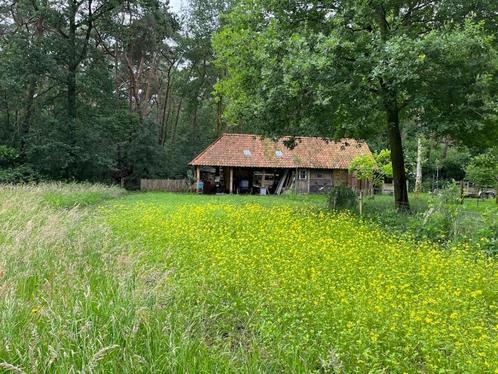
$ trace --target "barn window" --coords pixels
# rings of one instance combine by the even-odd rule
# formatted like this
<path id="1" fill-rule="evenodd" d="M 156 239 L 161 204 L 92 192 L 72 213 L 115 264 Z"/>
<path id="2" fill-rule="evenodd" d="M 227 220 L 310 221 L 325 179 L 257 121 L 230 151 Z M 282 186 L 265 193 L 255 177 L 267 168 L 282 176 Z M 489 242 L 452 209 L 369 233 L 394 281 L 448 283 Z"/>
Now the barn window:
<path id="1" fill-rule="evenodd" d="M 245 157 L 251 157 L 252 155 L 251 151 L 247 149 L 246 149 L 242 151 L 244 152 L 243 153 Z"/>
<path id="2" fill-rule="evenodd" d="M 302 179 L 307 179 L 307 171 L 305 170 L 299 170 L 298 177 L 299 179 L 304 180 Z"/>

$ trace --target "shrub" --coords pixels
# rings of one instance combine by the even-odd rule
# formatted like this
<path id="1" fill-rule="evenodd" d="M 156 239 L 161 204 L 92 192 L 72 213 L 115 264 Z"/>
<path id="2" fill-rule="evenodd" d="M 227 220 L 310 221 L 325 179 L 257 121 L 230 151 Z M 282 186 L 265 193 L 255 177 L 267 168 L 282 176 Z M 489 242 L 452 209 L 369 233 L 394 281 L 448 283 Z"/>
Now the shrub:
<path id="1" fill-rule="evenodd" d="M 479 187 L 483 187 L 488 185 L 493 186 L 498 182 L 498 159 L 496 155 L 491 152 L 486 153 L 478 155 L 472 158 L 469 164 L 466 169 L 466 175 L 469 180 L 474 183 Z"/>
<path id="2" fill-rule="evenodd" d="M 37 181 L 41 179 L 40 175 L 28 165 L 24 165 L 16 166 L 17 167 L 0 168 L 0 183 L 13 183 L 13 184 L 30 182 Z"/>
<path id="3" fill-rule="evenodd" d="M 454 238 L 455 226 L 455 222 L 460 210 L 457 206 L 440 205 L 430 207 L 427 211 L 420 213 L 413 219 L 409 221 L 408 228 L 418 240 L 428 240 L 442 244 L 449 242 L 450 240 Z"/>
<path id="4" fill-rule="evenodd" d="M 13 164 L 19 156 L 17 152 L 14 148 L 9 147 L 5 145 L 0 145 L 0 166 L 12 166 Z"/>
<path id="5" fill-rule="evenodd" d="M 334 186 L 331 190 L 329 197 L 328 204 L 330 209 L 335 210 L 354 210 L 356 207 L 356 195 L 352 189 L 345 186 Z"/>

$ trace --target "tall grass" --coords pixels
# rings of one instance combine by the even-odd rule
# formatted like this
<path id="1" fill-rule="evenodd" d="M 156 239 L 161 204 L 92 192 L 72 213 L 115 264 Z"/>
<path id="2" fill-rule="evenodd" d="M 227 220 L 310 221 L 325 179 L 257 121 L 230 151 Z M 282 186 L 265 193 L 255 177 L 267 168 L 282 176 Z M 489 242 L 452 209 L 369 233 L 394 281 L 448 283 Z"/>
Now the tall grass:
<path id="1" fill-rule="evenodd" d="M 92 211 L 78 208 L 78 202 L 88 202 L 87 196 L 98 196 L 99 200 L 122 194 L 120 189 L 101 186 L 51 184 L 24 187 L 4 186 L 0 187 L 0 221 L 2 226 L 0 268 L 0 361 L 4 370 L 11 366 L 27 372 L 50 371 L 71 372 L 99 365 L 105 367 L 106 359 L 101 355 L 99 362 L 95 362 L 95 355 L 119 339 L 112 327 L 118 320 L 132 319 L 133 281 L 130 277 L 132 263 L 122 254 L 123 250 L 112 238 L 108 230 L 95 216 Z M 45 197 L 58 194 L 77 206 L 63 211 L 48 204 Z M 116 353 L 105 350 L 108 357 Z"/>
<path id="2" fill-rule="evenodd" d="M 198 320 L 194 314 L 177 315 L 172 312 L 175 308 L 167 280 L 172 270 L 140 261 L 140 249 L 136 243 L 119 241 L 90 202 L 100 202 L 122 195 L 124 191 L 113 187 L 82 185 L 43 184 L 30 186 L 0 186 L 0 372 L 25 373 L 52 372 L 67 373 L 86 372 L 117 373 L 182 372 L 228 372 L 233 365 L 226 357 L 210 354 L 201 340 L 191 338 L 191 324 Z M 249 364 L 248 371 L 258 371 Z"/>

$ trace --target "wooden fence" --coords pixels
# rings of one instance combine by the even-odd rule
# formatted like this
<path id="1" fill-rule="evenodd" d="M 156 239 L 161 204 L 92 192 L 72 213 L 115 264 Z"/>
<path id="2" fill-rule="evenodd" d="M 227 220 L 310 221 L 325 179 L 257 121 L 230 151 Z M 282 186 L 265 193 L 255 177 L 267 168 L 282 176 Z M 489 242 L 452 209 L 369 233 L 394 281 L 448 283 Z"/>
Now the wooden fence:
<path id="1" fill-rule="evenodd" d="M 190 182 L 186 179 L 175 180 L 171 179 L 140 179 L 140 191 L 157 191 L 180 192 L 189 192 L 193 191 L 193 187 Z"/>

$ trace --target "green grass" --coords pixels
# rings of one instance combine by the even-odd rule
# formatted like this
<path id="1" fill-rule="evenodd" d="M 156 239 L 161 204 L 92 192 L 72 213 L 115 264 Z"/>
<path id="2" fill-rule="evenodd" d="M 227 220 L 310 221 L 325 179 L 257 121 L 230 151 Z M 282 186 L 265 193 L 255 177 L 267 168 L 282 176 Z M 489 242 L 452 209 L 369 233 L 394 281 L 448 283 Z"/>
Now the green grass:
<path id="1" fill-rule="evenodd" d="M 468 247 L 443 251 L 431 244 L 415 242 L 389 234 L 349 214 L 329 214 L 325 210 L 324 196 L 201 196 L 190 194 L 146 193 L 125 194 L 119 189 L 102 186 L 56 185 L 21 187 L 0 187 L 0 361 L 0 372 L 145 372 L 209 373 L 214 372 L 440 372 L 492 372 L 498 365 L 496 354 L 497 315 L 497 262 Z"/>
<path id="2" fill-rule="evenodd" d="M 381 212 L 387 209 L 389 210 L 393 210 L 394 204 L 394 197 L 391 195 L 375 195 L 374 199 L 369 198 L 365 198 L 365 209 L 374 213 Z M 495 201 L 495 199 L 464 198 L 463 205 L 464 210 L 469 211 L 482 212 L 488 210 L 496 211 L 498 215 L 498 206 Z M 431 195 L 424 193 L 415 194 L 410 192 L 409 196 L 410 206 L 413 213 L 418 213 L 427 209 L 430 198 L 431 200 Z"/>
<path id="3" fill-rule="evenodd" d="M 443 196 L 423 193 L 419 194 L 410 194 L 409 198 L 411 211 L 404 213 L 396 212 L 394 208 L 394 197 L 386 195 L 377 195 L 373 197 L 366 197 L 364 201 L 364 217 L 387 230 L 399 235 L 408 235 L 420 241 L 429 240 L 445 247 L 466 243 L 491 255 L 498 255 L 498 207 L 493 199 L 482 200 L 476 199 L 465 199 L 462 204 L 451 192 L 447 191 Z"/>
<path id="4" fill-rule="evenodd" d="M 474 211 L 481 212 L 488 210 L 492 210 L 498 212 L 498 204 L 496 204 L 496 200 L 494 199 L 483 199 L 471 198 L 467 198 L 465 199 L 464 200 L 464 204 L 463 204 L 466 210 L 470 211 Z"/>

